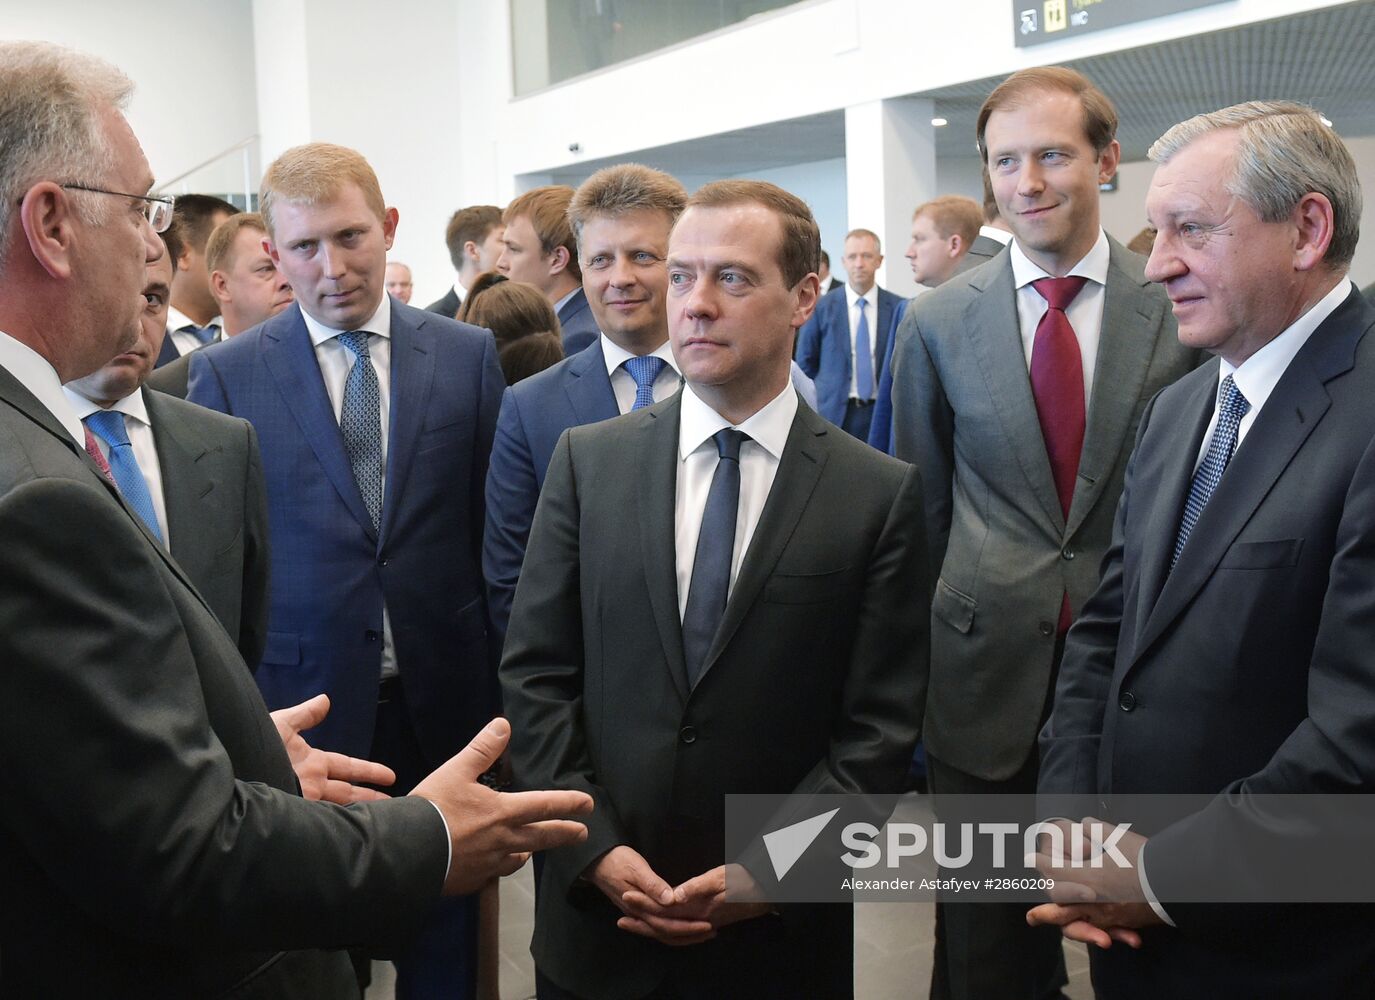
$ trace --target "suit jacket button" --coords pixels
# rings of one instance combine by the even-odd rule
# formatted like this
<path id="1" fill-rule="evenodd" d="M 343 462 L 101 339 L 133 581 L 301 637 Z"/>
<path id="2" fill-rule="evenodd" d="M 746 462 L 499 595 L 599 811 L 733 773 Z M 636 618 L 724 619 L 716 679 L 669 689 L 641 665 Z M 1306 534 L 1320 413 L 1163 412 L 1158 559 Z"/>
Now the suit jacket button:
<path id="1" fill-rule="evenodd" d="M 685 726 L 680 731 L 679 735 L 681 743 L 689 745 L 695 743 L 697 736 L 694 726 Z"/>
<path id="2" fill-rule="evenodd" d="M 1073 560 L 1076 554 L 1074 550 L 1068 547 L 1062 549 L 1061 555 L 1064 560 Z"/>
<path id="3" fill-rule="evenodd" d="M 1131 712 L 1136 705 L 1136 699 L 1133 693 L 1129 691 L 1121 692 L 1119 700 L 1119 706 L 1122 711 L 1127 712 Z"/>
<path id="4" fill-rule="evenodd" d="M 379 638 L 379 632 L 370 629 L 365 631 L 364 637 L 367 642 L 376 642 Z"/>
<path id="5" fill-rule="evenodd" d="M 388 559 L 384 557 L 378 558 L 378 565 L 381 567 L 386 567 L 388 564 Z"/>
<path id="6" fill-rule="evenodd" d="M 1049 637 L 1053 635 L 1055 630 L 1054 624 L 1048 621 L 1041 621 L 1038 626 L 1038 631 L 1042 636 Z"/>

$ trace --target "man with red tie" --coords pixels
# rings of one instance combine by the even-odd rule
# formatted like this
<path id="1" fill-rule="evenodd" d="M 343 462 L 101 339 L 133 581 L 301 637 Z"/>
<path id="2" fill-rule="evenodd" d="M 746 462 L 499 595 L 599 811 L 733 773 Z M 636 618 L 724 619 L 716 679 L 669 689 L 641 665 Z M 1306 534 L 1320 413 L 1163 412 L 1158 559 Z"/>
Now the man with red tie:
<path id="1" fill-rule="evenodd" d="M 924 725 L 931 790 L 940 794 L 1034 793 L 1037 774 L 1036 736 L 1049 710 L 1065 634 L 1074 615 L 1096 585 L 1137 423 L 1149 398 L 1195 366 L 1197 353 L 1179 345 L 1166 298 L 1145 279 L 1141 260 L 1105 235 L 1099 221 L 1099 185 L 1114 176 L 1119 158 L 1114 107 L 1092 83 L 1074 71 L 1051 67 L 1019 71 L 990 93 L 977 118 L 977 139 L 1000 211 L 1013 230 L 1013 243 L 986 266 L 959 275 L 914 302 L 894 348 L 893 403 L 895 454 L 921 469 L 935 589 L 932 604 L 932 669 Z M 1061 944 L 1046 928 L 1029 928 L 1020 904 L 941 904 L 933 997 L 1057 997 L 1064 978 Z"/>

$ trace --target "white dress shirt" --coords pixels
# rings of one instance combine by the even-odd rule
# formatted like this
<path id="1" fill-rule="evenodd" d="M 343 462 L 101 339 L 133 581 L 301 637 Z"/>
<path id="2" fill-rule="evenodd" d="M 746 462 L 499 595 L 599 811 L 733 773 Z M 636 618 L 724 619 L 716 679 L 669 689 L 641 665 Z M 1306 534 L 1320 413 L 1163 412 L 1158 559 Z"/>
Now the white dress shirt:
<path id="1" fill-rule="evenodd" d="M 191 330 L 200 326 L 183 313 L 169 305 L 167 315 L 167 324 L 168 334 L 180 355 L 185 355 L 205 345 Z M 215 343 L 224 338 L 222 317 L 217 316 L 206 325 L 213 325 L 218 328 L 215 337 L 207 343 Z"/>
<path id="2" fill-rule="evenodd" d="M 109 408 L 122 414 L 134 457 L 147 485 L 164 545 L 170 549 L 170 539 L 160 463 L 157 452 L 155 439 L 142 391 L 138 390 L 115 403 Z M 103 408 L 68 385 L 62 390 L 73 412 L 81 420 Z M 92 432 L 98 447 L 108 463 L 111 449 L 100 435 Z"/>
<path id="3" fill-rule="evenodd" d="M 1086 255 L 1067 272 L 1065 276 L 1078 275 L 1089 279 L 1067 309 L 1066 313 L 1079 345 L 1083 372 L 1085 413 L 1089 413 L 1096 359 L 1100 337 L 1110 252 L 1106 234 L 1100 230 L 1098 240 Z M 1011 243 L 1011 258 L 1019 322 L 1026 363 L 1029 371 L 1033 352 L 1036 328 L 1048 308 L 1045 300 L 1031 283 L 1042 278 L 1053 277 L 1028 258 L 1015 239 Z"/>
<path id="4" fill-rule="evenodd" d="M 878 338 L 878 325 L 877 321 L 879 288 L 876 283 L 863 296 L 866 304 L 864 311 L 867 320 L 869 335 L 869 350 L 872 357 L 873 390 L 866 398 L 873 399 L 878 386 L 881 357 L 877 352 Z M 856 340 L 860 313 L 857 303 L 860 296 L 848 282 L 844 286 L 850 337 L 851 382 L 848 395 L 852 398 L 860 398 L 857 389 Z"/>
<path id="5" fill-rule="evenodd" d="M 986 225 L 981 225 L 978 235 L 983 236 L 996 241 L 1005 246 L 1009 244 L 1013 239 L 1012 234 L 1004 230 L 994 227 Z"/>
<path id="6" fill-rule="evenodd" d="M 749 437 L 740 449 L 740 491 L 730 575 L 731 592 L 772 485 L 798 406 L 798 395 L 790 381 L 780 394 L 741 424 L 733 425 L 701 400 L 688 383 L 683 389 L 680 414 L 679 465 L 675 497 L 675 541 L 680 620 L 685 613 L 702 518 L 719 457 L 712 435 L 732 425 Z"/>
<path id="7" fill-rule="evenodd" d="M 635 380 L 624 367 L 624 362 L 636 356 L 610 340 L 603 332 L 600 338 L 609 379 L 621 414 L 628 413 L 633 406 L 636 394 Z M 677 391 L 681 383 L 681 375 L 671 349 L 671 343 L 667 341 L 649 355 L 665 360 L 666 365 L 657 376 L 652 388 L 654 402 L 659 402 Z"/>
<path id="8" fill-rule="evenodd" d="M 0 364 L 49 411 L 68 432 L 83 451 L 85 447 L 85 429 L 62 389 L 59 377 L 50 363 L 27 345 L 0 331 Z"/>
<path id="9" fill-rule="evenodd" d="M 380 403 L 381 450 L 385 516 L 390 397 L 390 336 L 391 296 L 384 294 L 374 315 L 358 329 L 367 331 L 369 356 L 378 380 Z M 355 355 L 335 337 L 346 331 L 327 327 L 302 310 L 302 315 L 312 342 L 336 423 L 341 419 L 345 383 L 355 361 Z M 398 673 L 388 611 L 384 604 L 381 661 L 381 678 L 388 678 Z"/>
<path id="10" fill-rule="evenodd" d="M 1312 334 L 1345 300 L 1352 288 L 1352 283 L 1344 278 L 1320 300 L 1286 329 L 1237 367 L 1221 359 L 1213 414 L 1202 441 L 1195 463 L 1195 472 L 1205 456 L 1219 418 L 1222 380 L 1231 375 L 1238 389 L 1251 406 L 1239 423 L 1236 448 L 1240 446 L 1252 425 L 1290 363 Z"/>

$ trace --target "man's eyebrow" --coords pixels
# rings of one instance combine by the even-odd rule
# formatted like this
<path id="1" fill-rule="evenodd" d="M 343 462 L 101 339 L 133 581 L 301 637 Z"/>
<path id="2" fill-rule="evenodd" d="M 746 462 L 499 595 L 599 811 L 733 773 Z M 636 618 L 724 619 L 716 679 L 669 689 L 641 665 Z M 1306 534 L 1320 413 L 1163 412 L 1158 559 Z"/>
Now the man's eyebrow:
<path id="1" fill-rule="evenodd" d="M 143 294 L 159 294 L 165 296 L 170 293 L 170 287 L 167 283 L 161 282 L 155 282 L 147 285 L 143 291 Z"/>

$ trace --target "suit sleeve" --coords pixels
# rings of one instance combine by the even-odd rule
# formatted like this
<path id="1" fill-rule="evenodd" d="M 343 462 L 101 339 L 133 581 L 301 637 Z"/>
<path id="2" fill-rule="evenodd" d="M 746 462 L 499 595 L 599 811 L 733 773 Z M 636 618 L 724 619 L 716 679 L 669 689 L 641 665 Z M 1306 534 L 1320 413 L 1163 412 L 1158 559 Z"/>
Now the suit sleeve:
<path id="1" fill-rule="evenodd" d="M 47 478 L 20 485 L 0 503 L 0 686 L 0 755 L 5 760 L 3 826 L 24 855 L 78 907 L 123 935 L 158 942 L 280 949 L 339 946 L 402 935 L 415 929 L 440 891 L 447 853 L 442 821 L 428 801 L 399 799 L 362 808 L 312 803 L 262 782 L 237 780 L 234 762 L 210 719 L 233 720 L 235 745 L 262 763 L 262 772 L 290 776 L 286 758 L 250 678 L 232 675 L 241 668 L 231 646 L 118 507 L 94 485 Z M 213 675 L 216 705 L 207 705 L 206 683 Z"/>
<path id="2" fill-rule="evenodd" d="M 893 307 L 892 329 L 886 339 L 885 352 L 880 362 L 880 375 L 868 441 L 871 447 L 887 454 L 893 454 L 892 431 L 892 362 L 898 331 L 907 309 L 908 301 L 902 300 Z"/>
<path id="3" fill-rule="evenodd" d="M 510 750 L 516 785 L 523 788 L 578 789 L 594 798 L 594 812 L 584 820 L 590 833 L 586 842 L 559 849 L 573 856 L 572 870 L 579 871 L 616 845 L 628 842 L 612 799 L 598 783 L 587 748 L 583 724 L 584 642 L 580 587 L 580 523 L 578 487 L 568 430 L 563 433 L 554 451 L 536 511 L 525 560 L 525 571 L 514 603 L 500 673 L 504 707 L 513 728 Z"/>
<path id="4" fill-rule="evenodd" d="M 799 366 L 809 378 L 816 379 L 820 366 L 821 344 L 821 326 L 819 318 L 823 305 L 819 302 L 812 315 L 799 330 L 796 351 L 796 360 Z"/>
<path id="5" fill-rule="evenodd" d="M 269 594 L 271 562 L 266 488 L 256 433 L 252 425 L 245 421 L 246 435 L 245 475 L 243 505 L 244 511 L 244 559 L 240 622 L 239 649 L 250 669 L 256 670 L 265 647 L 269 621 Z"/>
<path id="6" fill-rule="evenodd" d="M 512 604 L 539 495 L 539 485 L 517 398 L 509 388 L 503 395 L 486 482 L 486 512 L 483 545 L 483 567 L 487 585 L 489 612 L 498 643 L 503 640 L 508 628 Z"/>
<path id="7" fill-rule="evenodd" d="M 191 352 L 186 399 L 190 402 L 224 413 L 231 413 L 222 382 L 212 363 L 200 352 Z"/>
<path id="8" fill-rule="evenodd" d="M 920 308 L 914 304 L 906 312 L 897 332 L 890 366 L 892 373 L 892 411 L 894 455 L 917 466 L 923 484 L 930 576 L 933 582 L 939 578 L 951 527 L 954 466 L 954 414 L 945 392 L 939 369 L 931 356 L 920 326 Z"/>

